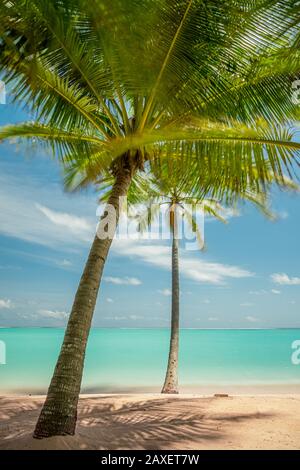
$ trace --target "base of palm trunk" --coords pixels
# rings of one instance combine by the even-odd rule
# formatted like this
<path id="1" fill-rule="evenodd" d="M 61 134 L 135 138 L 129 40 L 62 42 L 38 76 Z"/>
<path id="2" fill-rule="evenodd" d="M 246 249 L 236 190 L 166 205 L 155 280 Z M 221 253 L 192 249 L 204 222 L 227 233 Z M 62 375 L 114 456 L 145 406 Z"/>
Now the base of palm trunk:
<path id="1" fill-rule="evenodd" d="M 161 392 L 163 394 L 178 394 L 179 392 L 177 388 L 169 387 L 164 387 Z"/>
<path id="2" fill-rule="evenodd" d="M 66 416 L 59 413 L 53 413 L 51 412 L 47 413 L 47 410 L 43 410 L 40 416 L 33 434 L 33 438 L 40 439 L 56 436 L 74 435 L 76 426 L 77 416 Z"/>

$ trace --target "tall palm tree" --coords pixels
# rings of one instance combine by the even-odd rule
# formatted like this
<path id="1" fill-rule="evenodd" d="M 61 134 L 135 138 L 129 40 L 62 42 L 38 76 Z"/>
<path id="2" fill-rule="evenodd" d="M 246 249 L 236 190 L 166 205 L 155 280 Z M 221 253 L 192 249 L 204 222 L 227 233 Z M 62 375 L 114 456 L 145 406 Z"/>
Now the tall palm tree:
<path id="1" fill-rule="evenodd" d="M 243 193 L 234 193 L 229 186 L 222 186 L 222 178 L 214 177 L 211 185 L 211 175 L 207 174 L 207 185 L 200 188 L 195 185 L 195 179 L 185 161 L 173 159 L 163 162 L 159 160 L 153 161 L 151 166 L 152 174 L 146 178 L 139 177 L 133 192 L 129 192 L 129 203 L 138 201 L 146 203 L 146 209 L 137 217 L 139 230 L 144 231 L 150 228 L 154 219 L 160 216 L 161 206 L 166 206 L 167 219 L 172 241 L 171 272 L 172 283 L 171 298 L 171 323 L 170 342 L 167 368 L 162 393 L 178 394 L 178 363 L 179 351 L 180 297 L 179 266 L 179 250 L 180 240 L 184 234 L 182 225 L 185 219 L 187 224 L 194 233 L 200 249 L 204 249 L 204 238 L 197 220 L 197 212 L 201 211 L 203 215 L 207 214 L 225 223 L 228 221 L 224 218 L 225 208 L 219 201 L 224 200 L 233 207 L 240 200 L 249 201 L 254 204 L 269 218 L 273 218 L 274 214 L 270 211 L 267 196 L 267 188 L 249 186 Z M 298 186 L 287 178 L 284 178 L 284 187 L 293 190 L 299 190 Z M 223 173 L 220 165 L 219 170 L 219 176 Z M 270 170 L 270 179 L 275 178 Z"/>
<path id="2" fill-rule="evenodd" d="M 34 121 L 4 128 L 0 132 L 0 139 L 17 137 L 47 144 L 68 173 L 66 182 L 69 188 L 81 187 L 96 182 L 109 172 L 114 178 L 109 204 L 100 221 L 106 229 L 107 214 L 112 206 L 115 213 L 114 230 L 120 214 L 120 197 L 126 194 L 133 178 L 155 154 L 189 155 L 195 172 L 205 165 L 216 175 L 220 156 L 225 159 L 223 179 L 235 177 L 235 189 L 242 189 L 246 182 L 240 177 L 242 164 L 246 166 L 250 181 L 267 182 L 266 161 L 270 164 L 279 181 L 285 169 L 291 170 L 299 152 L 300 144 L 293 142 L 292 133 L 286 130 L 286 122 L 294 117 L 296 108 L 291 98 L 290 87 L 292 75 L 300 69 L 297 61 L 291 72 L 275 66 L 268 69 L 265 64 L 269 54 L 280 52 L 283 43 L 288 47 L 298 31 L 299 13 L 289 2 L 269 0 L 241 0 L 238 6 L 235 0 L 177 0 L 173 2 L 166 0 L 94 0 L 11 0 L 0 4 L 0 61 L 3 80 L 9 85 L 16 101 L 30 109 Z M 112 240 L 112 229 L 105 238 L 95 237 L 75 297 L 55 371 L 34 434 L 38 438 L 64 434 L 74 434 L 86 346 L 104 265 Z"/>
<path id="3" fill-rule="evenodd" d="M 218 201 L 212 200 L 203 200 L 186 194 L 182 194 L 177 186 L 173 187 L 163 195 L 160 193 L 156 200 L 151 200 L 150 205 L 154 205 L 158 203 L 167 205 L 168 221 L 172 243 L 171 268 L 172 289 L 171 290 L 171 324 L 170 341 L 167 368 L 162 393 L 173 394 L 178 394 L 178 368 L 179 352 L 180 298 L 180 286 L 179 253 L 180 238 L 179 233 L 179 226 L 184 216 L 191 229 L 196 233 L 200 249 L 203 249 L 203 239 L 194 214 L 189 211 L 192 205 L 206 213 L 214 214 L 215 217 L 224 222 L 226 221 L 221 214 L 221 208 Z M 147 217 L 150 224 L 155 213 L 150 206 L 149 211 L 152 217 Z M 161 188 L 162 181 L 154 181 Z M 165 202 L 162 203 L 162 197 Z"/>

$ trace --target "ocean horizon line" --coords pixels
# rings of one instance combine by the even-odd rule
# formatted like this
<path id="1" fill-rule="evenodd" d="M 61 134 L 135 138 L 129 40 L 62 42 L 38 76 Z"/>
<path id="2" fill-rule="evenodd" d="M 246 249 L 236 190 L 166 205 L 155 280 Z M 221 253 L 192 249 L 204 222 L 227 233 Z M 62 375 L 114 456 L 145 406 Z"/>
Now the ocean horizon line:
<path id="1" fill-rule="evenodd" d="M 253 330 L 255 331 L 260 330 L 289 330 L 293 329 L 297 330 L 300 329 L 300 325 L 298 326 L 276 327 L 265 327 L 257 328 L 251 327 L 247 328 L 243 327 L 217 327 L 213 328 L 203 327 L 204 328 L 198 327 L 180 327 L 180 330 L 248 330 L 246 331 Z M 159 327 L 124 327 L 102 326 L 92 326 L 91 330 L 100 329 L 131 330 L 169 330 L 169 326 Z M 0 326 L 0 329 L 61 329 L 63 330 L 67 328 L 64 326 Z"/>

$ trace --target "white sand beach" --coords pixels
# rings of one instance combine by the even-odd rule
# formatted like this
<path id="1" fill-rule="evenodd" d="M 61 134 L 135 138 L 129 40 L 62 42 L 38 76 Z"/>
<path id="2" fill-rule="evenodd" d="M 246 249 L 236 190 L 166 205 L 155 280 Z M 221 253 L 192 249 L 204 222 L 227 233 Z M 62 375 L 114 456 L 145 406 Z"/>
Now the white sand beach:
<path id="1" fill-rule="evenodd" d="M 82 395 L 79 404 L 79 414 L 76 435 L 39 440 L 33 439 L 31 435 L 41 407 L 45 397 L 41 396 L 30 397 L 0 396 L 0 449 L 83 449 L 105 450 L 130 449 L 162 450 L 191 449 L 195 450 L 210 449 L 300 449 L 300 394 L 276 395 L 238 395 L 226 397 L 205 396 L 186 394 L 175 396 L 163 396 L 159 394 L 109 394 L 104 395 Z"/>

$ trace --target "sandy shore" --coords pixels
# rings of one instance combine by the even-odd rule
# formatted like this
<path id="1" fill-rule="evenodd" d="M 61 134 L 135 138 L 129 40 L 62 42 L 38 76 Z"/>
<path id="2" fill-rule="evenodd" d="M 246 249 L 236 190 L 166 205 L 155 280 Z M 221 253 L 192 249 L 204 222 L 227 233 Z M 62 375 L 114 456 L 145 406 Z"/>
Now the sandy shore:
<path id="1" fill-rule="evenodd" d="M 280 395 L 232 396 L 224 398 L 197 395 L 163 396 L 156 394 L 113 395 L 81 396 L 79 407 L 79 415 L 76 435 L 39 440 L 32 439 L 31 435 L 44 397 L 0 397 L 0 449 L 149 449 L 161 450 L 194 449 L 300 449 L 300 394 Z"/>

